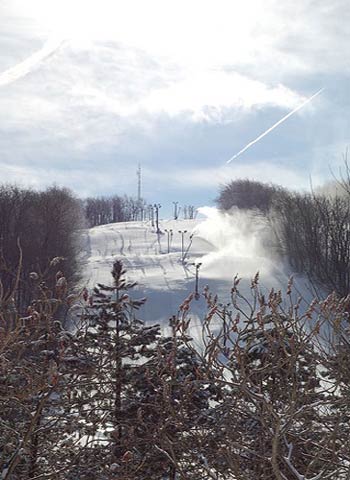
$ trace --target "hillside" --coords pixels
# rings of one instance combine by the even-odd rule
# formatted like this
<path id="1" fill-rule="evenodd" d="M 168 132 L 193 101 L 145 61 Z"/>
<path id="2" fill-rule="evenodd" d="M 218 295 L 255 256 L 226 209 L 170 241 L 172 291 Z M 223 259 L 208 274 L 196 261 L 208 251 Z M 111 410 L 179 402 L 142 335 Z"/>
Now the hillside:
<path id="1" fill-rule="evenodd" d="M 195 290 L 195 267 L 193 263 L 202 262 L 199 272 L 199 293 L 207 284 L 223 303 L 229 302 L 232 280 L 237 273 L 242 279 L 241 290 L 249 296 L 250 280 L 259 270 L 262 289 L 285 288 L 291 272 L 273 252 L 274 247 L 271 241 L 271 233 L 266 223 L 262 218 L 237 211 L 232 214 L 222 214 L 214 208 L 207 207 L 199 209 L 199 217 L 195 220 L 161 220 L 160 225 L 161 234 L 157 234 L 155 228 L 148 222 L 130 222 L 110 224 L 92 228 L 87 232 L 86 258 L 84 264 L 84 284 L 90 289 L 99 282 L 109 283 L 111 267 L 114 259 L 121 259 L 127 270 L 128 278 L 138 283 L 134 293 L 140 297 L 146 297 L 147 301 L 140 316 L 148 322 L 158 322 L 165 326 L 172 315 L 177 313 L 179 305 Z M 205 303 L 202 298 L 192 302 L 193 329 L 205 312 Z M 311 297 L 305 280 L 300 277 L 296 283 L 297 290 L 307 299 Z M 184 251 L 186 258 L 182 263 L 182 234 L 178 231 L 187 231 L 184 235 Z M 169 231 L 169 254 L 168 251 L 168 235 Z M 192 234 L 192 244 L 189 238 Z"/>

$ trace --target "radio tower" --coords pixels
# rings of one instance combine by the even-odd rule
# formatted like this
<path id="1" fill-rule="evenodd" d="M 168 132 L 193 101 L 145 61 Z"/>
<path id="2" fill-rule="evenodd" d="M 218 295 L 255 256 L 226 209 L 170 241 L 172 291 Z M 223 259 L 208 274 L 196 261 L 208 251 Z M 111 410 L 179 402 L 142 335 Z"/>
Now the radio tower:
<path id="1" fill-rule="evenodd" d="M 138 197 L 137 195 L 138 202 L 141 202 L 141 166 L 139 163 L 137 172 L 138 182 Z"/>

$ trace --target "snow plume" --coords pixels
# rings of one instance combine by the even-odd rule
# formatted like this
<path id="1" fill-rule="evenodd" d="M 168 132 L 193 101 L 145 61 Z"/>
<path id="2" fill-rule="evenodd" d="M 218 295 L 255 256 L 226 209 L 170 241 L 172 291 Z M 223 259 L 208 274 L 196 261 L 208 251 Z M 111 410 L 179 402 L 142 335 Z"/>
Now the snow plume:
<path id="1" fill-rule="evenodd" d="M 202 280 L 208 279 L 209 285 L 222 281 L 227 281 L 231 283 L 235 275 L 242 278 L 241 290 L 244 295 L 250 296 L 250 281 L 259 271 L 260 285 L 263 289 L 272 289 L 286 291 L 290 277 L 294 276 L 294 300 L 300 296 L 308 303 L 314 298 L 314 292 L 305 276 L 295 274 L 284 259 L 278 253 L 278 247 L 276 238 L 268 219 L 257 212 L 240 210 L 236 208 L 228 212 L 221 212 L 217 209 L 212 207 L 203 207 L 198 210 L 206 218 L 194 228 L 194 244 L 206 244 L 208 253 L 196 260 L 202 263 L 200 273 Z"/>
<path id="2" fill-rule="evenodd" d="M 274 230 L 267 218 L 255 211 L 234 208 L 227 212 L 222 212 L 213 207 L 201 207 L 198 212 L 206 218 L 194 228 L 194 248 L 206 244 L 208 253 L 195 260 L 201 263 L 200 274 L 202 281 L 206 280 L 210 287 L 213 283 L 214 289 L 220 282 L 225 281 L 232 285 L 232 281 L 236 274 L 241 279 L 240 290 L 246 297 L 250 299 L 250 281 L 259 271 L 260 287 L 265 291 L 281 289 L 284 297 L 290 277 L 293 276 L 293 293 L 292 297 L 295 302 L 300 297 L 303 297 L 302 308 L 308 305 L 315 298 L 315 291 L 306 276 L 293 272 L 287 260 L 281 257 L 278 251 L 278 244 Z M 274 219 L 273 224 L 277 225 L 278 220 Z M 322 291 L 317 292 L 322 296 Z"/>
<path id="3" fill-rule="evenodd" d="M 233 279 L 235 273 L 248 278 L 253 277 L 258 270 L 264 279 L 276 274 L 277 268 L 273 253 L 272 231 L 266 218 L 254 212 L 233 209 L 228 213 L 224 213 L 213 207 L 203 207 L 198 211 L 207 218 L 195 228 L 194 233 L 197 240 L 203 240 L 211 246 L 211 252 L 201 258 L 203 265 L 200 270 L 209 278 Z"/>
<path id="4" fill-rule="evenodd" d="M 23 61 L 12 67 L 0 74 L 0 87 L 6 86 L 23 77 L 30 73 L 33 69 L 50 56 L 58 50 L 62 44 L 63 44 L 64 40 L 55 38 L 49 38 L 45 43 L 41 49 L 31 55 Z"/>

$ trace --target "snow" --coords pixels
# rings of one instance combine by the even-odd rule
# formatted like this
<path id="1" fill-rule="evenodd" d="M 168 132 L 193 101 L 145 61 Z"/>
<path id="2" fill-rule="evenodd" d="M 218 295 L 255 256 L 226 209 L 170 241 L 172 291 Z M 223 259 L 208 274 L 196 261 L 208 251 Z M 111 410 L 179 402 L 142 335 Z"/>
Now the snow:
<path id="1" fill-rule="evenodd" d="M 150 323 L 160 323 L 166 328 L 170 317 L 177 314 L 179 306 L 195 289 L 195 267 L 193 263 L 202 262 L 199 272 L 199 294 L 207 284 L 213 293 L 218 294 L 222 303 L 229 302 L 233 278 L 237 273 L 242 279 L 243 293 L 250 295 L 250 280 L 259 270 L 262 289 L 281 288 L 286 292 L 290 271 L 273 252 L 269 227 L 263 218 L 237 210 L 227 214 L 220 213 L 217 209 L 210 207 L 199 208 L 200 218 L 193 220 L 161 220 L 159 225 L 162 233 L 158 234 L 150 222 L 130 222 L 110 224 L 92 228 L 87 231 L 86 244 L 86 254 L 83 271 L 83 284 L 90 290 L 98 283 L 110 284 L 112 278 L 110 274 L 113 262 L 117 259 L 122 260 L 127 272 L 127 278 L 138 283 L 133 294 L 134 298 L 146 297 L 147 301 L 140 311 L 140 318 Z M 206 309 L 205 300 L 201 298 L 191 304 L 192 329 L 199 325 Z M 312 296 L 307 289 L 307 282 L 300 277 L 296 285 L 308 302 Z M 193 235 L 192 243 L 184 262 L 182 262 L 182 234 L 178 231 L 184 231 L 184 252 L 190 244 L 190 235 Z M 173 230 L 168 254 L 168 234 L 166 230 Z"/>

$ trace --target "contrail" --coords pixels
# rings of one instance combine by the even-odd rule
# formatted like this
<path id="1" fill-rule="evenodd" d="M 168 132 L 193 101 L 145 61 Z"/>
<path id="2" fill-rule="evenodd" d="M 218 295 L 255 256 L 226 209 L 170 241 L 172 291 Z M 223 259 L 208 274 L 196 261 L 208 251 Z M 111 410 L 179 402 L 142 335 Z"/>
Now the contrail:
<path id="1" fill-rule="evenodd" d="M 233 156 L 226 162 L 227 164 L 231 162 L 231 161 L 235 159 L 260 140 L 268 134 L 294 114 L 310 102 L 324 90 L 324 88 L 321 88 L 320 90 L 307 99 L 305 101 L 290 112 L 259 136 L 254 140 L 247 144 L 246 146 Z"/>
<path id="2" fill-rule="evenodd" d="M 33 70 L 36 66 L 55 52 L 62 44 L 65 40 L 52 39 L 48 39 L 45 43 L 41 49 L 31 55 L 23 61 L 1 73 L 0 74 L 0 87 L 10 84 L 15 81 L 25 76 Z"/>

